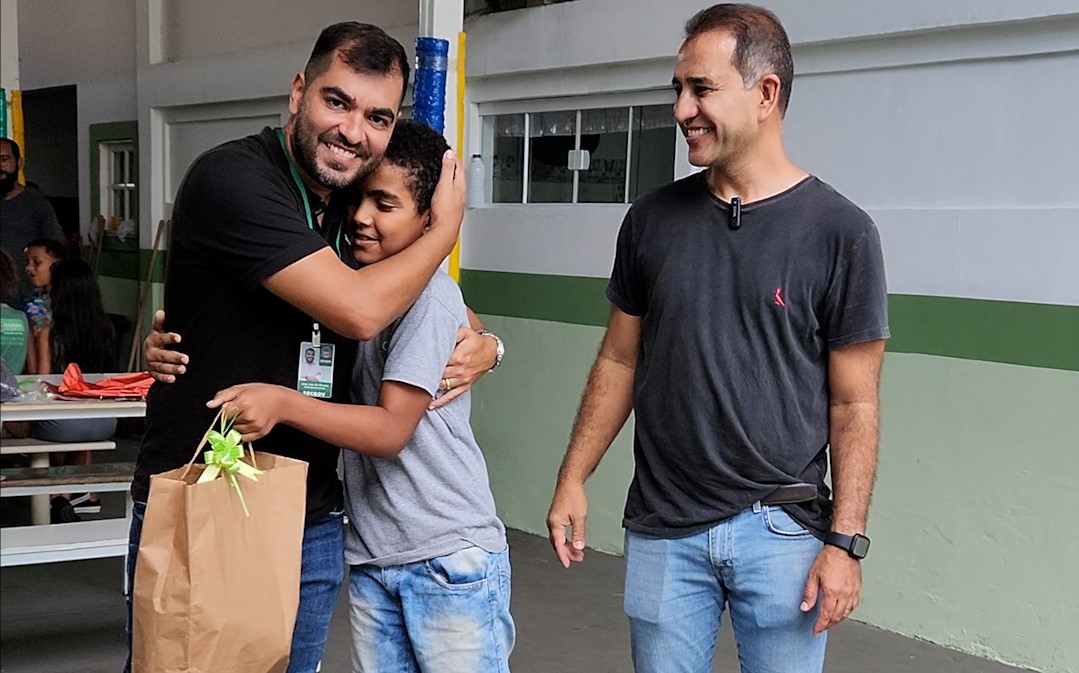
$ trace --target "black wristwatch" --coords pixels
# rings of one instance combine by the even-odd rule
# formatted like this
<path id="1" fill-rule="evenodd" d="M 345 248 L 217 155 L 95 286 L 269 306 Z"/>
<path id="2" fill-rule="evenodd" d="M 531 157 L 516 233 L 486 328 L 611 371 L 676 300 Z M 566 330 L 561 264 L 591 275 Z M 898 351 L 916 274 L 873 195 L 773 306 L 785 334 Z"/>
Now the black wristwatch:
<path id="1" fill-rule="evenodd" d="M 837 547 L 845 551 L 852 557 L 858 560 L 864 559 L 868 552 L 870 545 L 870 539 L 862 534 L 847 535 L 830 531 L 824 535 L 824 543 Z"/>

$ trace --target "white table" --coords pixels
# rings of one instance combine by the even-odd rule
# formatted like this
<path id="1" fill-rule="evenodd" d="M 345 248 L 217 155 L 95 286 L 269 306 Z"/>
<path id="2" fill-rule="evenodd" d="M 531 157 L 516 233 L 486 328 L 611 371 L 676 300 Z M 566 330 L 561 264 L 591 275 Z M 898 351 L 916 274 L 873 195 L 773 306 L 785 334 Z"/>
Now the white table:
<path id="1" fill-rule="evenodd" d="M 0 419 L 6 421 L 72 420 L 76 419 L 145 417 L 146 405 L 145 401 L 128 401 L 83 399 L 79 400 L 50 399 L 33 402 L 8 402 L 0 404 Z M 49 523 L 49 495 L 37 494 L 31 497 L 32 522 L 36 524 Z M 32 466 L 48 466 L 48 446 L 37 445 L 25 451 L 32 454 Z M 44 381 L 58 386 L 63 375 L 24 375 L 17 377 L 20 383 Z M 93 382 L 115 374 L 83 374 L 86 381 Z M 109 446 L 81 447 L 88 450 L 114 448 L 114 443 L 108 442 Z M 63 444 L 58 444 L 58 450 L 72 450 Z"/>

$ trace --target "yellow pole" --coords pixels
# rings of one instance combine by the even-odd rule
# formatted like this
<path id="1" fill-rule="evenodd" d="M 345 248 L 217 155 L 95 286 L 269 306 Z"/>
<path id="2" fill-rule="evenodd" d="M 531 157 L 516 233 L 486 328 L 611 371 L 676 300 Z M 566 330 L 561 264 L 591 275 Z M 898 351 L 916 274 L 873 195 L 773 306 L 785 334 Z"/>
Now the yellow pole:
<path id="1" fill-rule="evenodd" d="M 24 122 L 21 101 L 21 90 L 13 90 L 10 92 L 11 100 L 11 115 L 10 119 L 11 131 L 10 137 L 18 144 L 21 149 L 24 163 L 27 149 L 25 145 L 24 132 Z M 18 179 L 20 183 L 25 184 L 25 176 L 24 171 L 20 168 Z"/>
<path id="2" fill-rule="evenodd" d="M 465 59 L 466 33 L 462 31 L 458 36 L 458 47 L 456 72 L 457 78 L 457 152 L 462 161 L 467 176 L 468 166 L 467 153 L 464 152 L 465 108 Z M 460 237 L 449 256 L 449 273 L 455 281 L 460 281 Z"/>

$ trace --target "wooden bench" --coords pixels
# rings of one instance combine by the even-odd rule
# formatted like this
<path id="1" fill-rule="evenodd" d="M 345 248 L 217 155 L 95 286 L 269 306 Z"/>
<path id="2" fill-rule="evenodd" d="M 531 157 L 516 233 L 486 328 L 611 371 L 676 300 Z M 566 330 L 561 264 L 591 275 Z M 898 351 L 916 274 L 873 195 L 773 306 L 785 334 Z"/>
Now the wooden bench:
<path id="1" fill-rule="evenodd" d="M 66 523 L 3 528 L 0 532 L 0 567 L 119 556 L 126 556 L 132 504 L 128 497 L 125 518 L 119 518 Z M 46 467 L 42 468 L 8 468 L 0 470 L 0 497 L 43 495 L 60 491 L 78 491 L 111 492 L 128 490 L 134 474 L 134 462 L 90 465 Z"/>
<path id="2" fill-rule="evenodd" d="M 32 438 L 6 438 L 0 441 L 0 455 L 29 454 L 31 468 L 47 468 L 50 464 L 50 453 L 86 451 L 112 450 L 116 448 L 116 443 L 110 440 L 86 442 L 53 442 Z M 36 524 L 48 524 L 50 520 L 48 493 L 42 493 L 31 497 L 31 521 Z"/>

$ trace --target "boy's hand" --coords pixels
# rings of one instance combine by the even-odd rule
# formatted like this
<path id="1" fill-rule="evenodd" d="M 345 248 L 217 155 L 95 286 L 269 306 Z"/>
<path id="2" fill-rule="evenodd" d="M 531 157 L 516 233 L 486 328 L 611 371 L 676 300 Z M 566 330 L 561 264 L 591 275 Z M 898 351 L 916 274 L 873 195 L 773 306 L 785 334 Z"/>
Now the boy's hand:
<path id="1" fill-rule="evenodd" d="M 583 483 L 567 481 L 557 486 L 547 517 L 549 539 L 560 563 L 567 569 L 574 562 L 583 562 L 586 537 L 585 528 L 588 510 L 587 498 Z M 566 528 L 571 528 L 571 540 L 566 539 Z"/>
<path id="2" fill-rule="evenodd" d="M 164 383 L 174 383 L 177 375 L 185 374 L 188 355 L 167 349 L 167 345 L 181 342 L 181 338 L 179 334 L 172 332 L 164 332 L 164 322 L 165 314 L 163 310 L 157 310 L 154 315 L 152 330 L 145 339 L 143 345 L 143 353 L 147 369 L 150 374 L 156 381 Z"/>
<path id="3" fill-rule="evenodd" d="M 457 335 L 457 344 L 443 373 L 440 385 L 443 394 L 432 401 L 428 408 L 432 410 L 443 406 L 467 391 L 486 373 L 494 366 L 497 346 L 495 340 L 479 334 L 471 328 L 461 327 Z"/>
<path id="4" fill-rule="evenodd" d="M 254 383 L 234 386 L 220 391 L 207 403 L 207 407 L 214 409 L 223 406 L 225 418 L 234 420 L 233 428 L 242 434 L 244 443 L 263 438 L 282 420 L 289 401 L 291 390 L 277 385 Z"/>
<path id="5" fill-rule="evenodd" d="M 463 218 L 466 200 L 465 170 L 456 154 L 450 149 L 443 154 L 441 173 L 432 198 L 430 213 L 430 227 L 428 234 L 438 231 L 447 233 L 449 238 L 456 241 Z"/>

